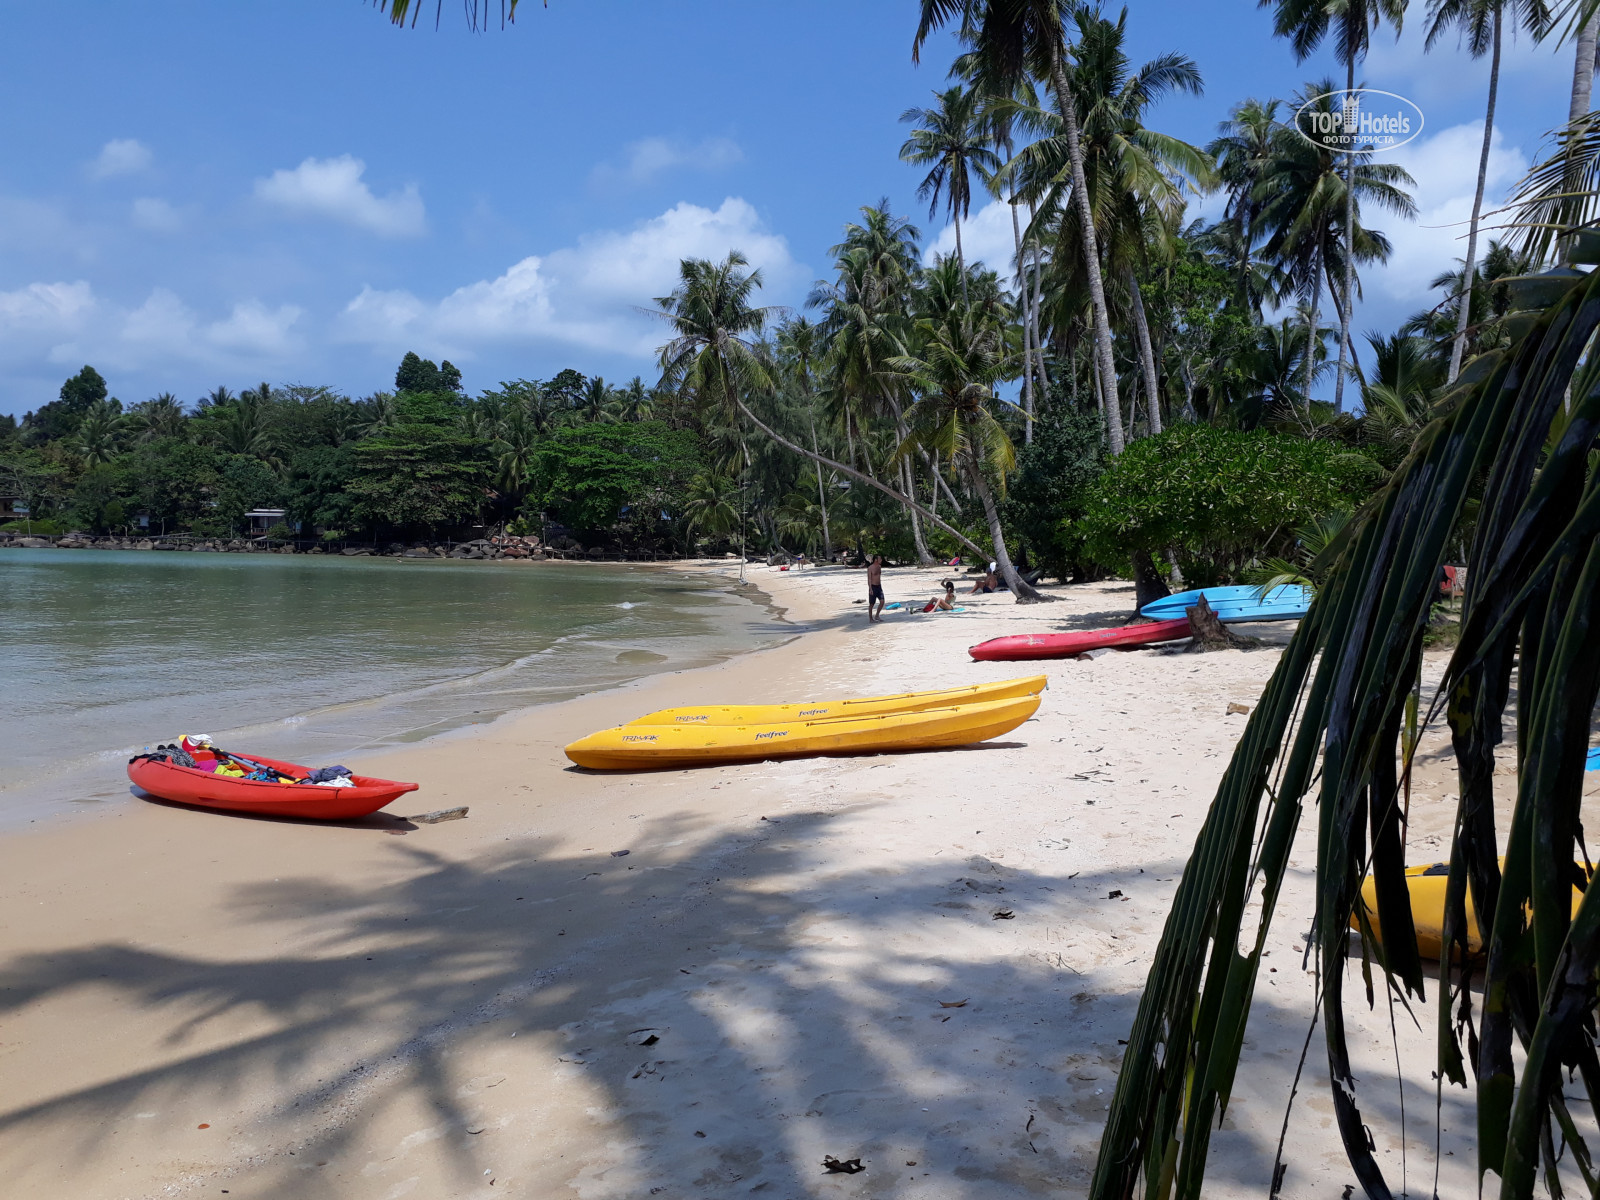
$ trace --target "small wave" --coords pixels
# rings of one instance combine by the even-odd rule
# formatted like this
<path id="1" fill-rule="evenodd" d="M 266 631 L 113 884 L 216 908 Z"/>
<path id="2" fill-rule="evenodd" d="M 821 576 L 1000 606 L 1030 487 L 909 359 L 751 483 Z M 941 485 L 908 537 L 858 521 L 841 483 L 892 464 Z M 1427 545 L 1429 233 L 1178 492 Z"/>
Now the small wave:
<path id="1" fill-rule="evenodd" d="M 632 602 L 623 602 L 613 605 L 613 607 L 625 610 L 630 610 L 639 606 Z"/>

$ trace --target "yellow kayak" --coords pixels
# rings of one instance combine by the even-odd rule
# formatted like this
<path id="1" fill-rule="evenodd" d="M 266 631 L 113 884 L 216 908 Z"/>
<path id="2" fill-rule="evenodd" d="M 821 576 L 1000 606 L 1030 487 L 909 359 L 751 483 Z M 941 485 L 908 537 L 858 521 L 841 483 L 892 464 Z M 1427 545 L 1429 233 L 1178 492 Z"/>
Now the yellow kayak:
<path id="1" fill-rule="evenodd" d="M 907 712 L 827 717 L 779 723 L 709 726 L 653 726 L 625 725 L 597 732 L 566 746 L 565 753 L 576 765 L 596 769 L 638 769 L 691 766 L 785 757 L 931 749 L 966 745 L 997 737 L 1018 727 L 1038 709 L 1041 697 L 1032 695 Z"/>
<path id="2" fill-rule="evenodd" d="M 703 706 L 671 708 L 653 712 L 628 723 L 632 725 L 670 725 L 735 726 L 757 724 L 777 724 L 840 716 L 863 716 L 910 712 L 925 709 L 1038 695 L 1047 685 L 1047 676 L 1038 675 L 994 683 L 876 697 L 792 704 Z"/>
<path id="3" fill-rule="evenodd" d="M 1449 863 L 1445 862 L 1409 868 L 1405 871 L 1419 953 L 1426 958 L 1439 959 L 1443 944 L 1443 918 Z M 1378 919 L 1375 881 L 1369 876 L 1362 884 L 1360 896 L 1375 936 L 1382 942 L 1381 926 Z M 1468 922 L 1467 935 L 1469 954 L 1482 953 L 1483 943 L 1469 886 L 1466 892 L 1465 903 Z M 1574 887 L 1572 903 L 1574 914 L 1583 894 Z M 1352 915 L 1351 928 L 1358 928 L 1357 918 Z M 1504 858 L 1499 861 L 1503 870 Z"/>

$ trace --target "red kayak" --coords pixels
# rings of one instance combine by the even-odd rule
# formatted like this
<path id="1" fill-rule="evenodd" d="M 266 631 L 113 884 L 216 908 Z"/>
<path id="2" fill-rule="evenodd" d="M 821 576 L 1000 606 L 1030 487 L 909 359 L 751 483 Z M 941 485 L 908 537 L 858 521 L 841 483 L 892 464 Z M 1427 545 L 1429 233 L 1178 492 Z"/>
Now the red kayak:
<path id="1" fill-rule="evenodd" d="M 968 649 L 972 658 L 981 661 L 1008 661 L 1063 658 L 1102 648 L 1146 645 L 1188 638 L 1192 632 L 1187 617 L 1173 620 L 1144 623 L 1108 629 L 1055 633 L 1012 635 L 992 639 Z"/>
<path id="2" fill-rule="evenodd" d="M 355 775 L 354 786 L 338 787 L 313 784 L 291 784 L 250 780 L 138 757 L 128 764 L 128 775 L 134 784 L 154 797 L 187 805 L 266 815 L 329 820 L 347 820 L 372 814 L 402 795 L 418 789 L 419 784 Z M 302 778 L 311 772 L 307 767 L 252 755 L 250 761 L 270 768 L 287 777 Z"/>

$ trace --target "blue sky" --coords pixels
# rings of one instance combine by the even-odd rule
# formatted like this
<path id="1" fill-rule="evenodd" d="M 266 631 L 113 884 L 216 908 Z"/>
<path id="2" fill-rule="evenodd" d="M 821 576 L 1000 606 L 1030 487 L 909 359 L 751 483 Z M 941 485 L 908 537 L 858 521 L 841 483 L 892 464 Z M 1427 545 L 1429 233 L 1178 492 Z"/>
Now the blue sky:
<path id="1" fill-rule="evenodd" d="M 468 34 L 452 0 L 441 25 L 398 31 L 362 0 L 284 0 L 271 4 L 91 4 L 67 17 L 54 5 L 0 4 L 0 37 L 9 50 L 0 99 L 11 118 L 0 127 L 0 412 L 22 413 L 54 397 L 63 377 L 92 362 L 126 404 L 169 390 L 188 402 L 215 386 L 319 382 L 358 396 L 389 385 L 404 350 L 455 360 L 472 391 L 512 378 L 545 378 L 565 366 L 619 380 L 651 371 L 659 326 L 637 310 L 671 287 L 678 258 L 741 249 L 766 272 L 768 303 L 798 305 L 856 208 L 885 195 L 938 245 L 950 245 L 950 231 L 915 201 L 916 174 L 897 160 L 902 109 L 927 102 L 953 54 L 948 40 L 928 46 L 919 69 L 909 59 L 917 7 L 911 0 L 811 0 L 798 6 L 719 0 L 527 2 L 509 30 Z M 1419 222 L 1379 221 L 1397 247 L 1391 265 L 1367 273 L 1356 329 L 1386 328 L 1428 302 L 1427 281 L 1463 252 L 1454 230 L 1430 228 L 1468 215 L 1488 69 L 1448 42 L 1422 54 L 1423 6 L 1415 5 L 1400 44 L 1383 31 L 1362 74 L 1368 84 L 1413 98 L 1428 118 L 1423 136 L 1393 156 L 1418 176 Z M 1244 96 L 1288 96 L 1308 79 L 1337 72 L 1329 53 L 1298 65 L 1255 4 L 1144 2 L 1130 6 L 1131 49 L 1137 61 L 1173 49 L 1198 61 L 1206 94 L 1162 103 L 1151 123 L 1200 143 Z M 1571 50 L 1509 44 L 1491 194 L 1504 194 L 1566 112 Z M 975 209 L 966 248 L 998 265 L 1010 256 L 1009 216 Z"/>

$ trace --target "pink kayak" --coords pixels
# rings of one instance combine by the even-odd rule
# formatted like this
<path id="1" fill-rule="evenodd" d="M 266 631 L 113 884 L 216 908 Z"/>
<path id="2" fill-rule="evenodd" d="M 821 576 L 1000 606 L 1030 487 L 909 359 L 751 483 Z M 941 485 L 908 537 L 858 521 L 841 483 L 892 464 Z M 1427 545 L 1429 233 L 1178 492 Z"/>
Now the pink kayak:
<path id="1" fill-rule="evenodd" d="M 969 653 L 975 661 L 1009 661 L 1063 658 L 1102 648 L 1147 645 L 1191 637 L 1190 623 L 1186 618 L 1146 623 L 1099 630 L 1013 635 L 995 638 L 970 648 Z"/>

